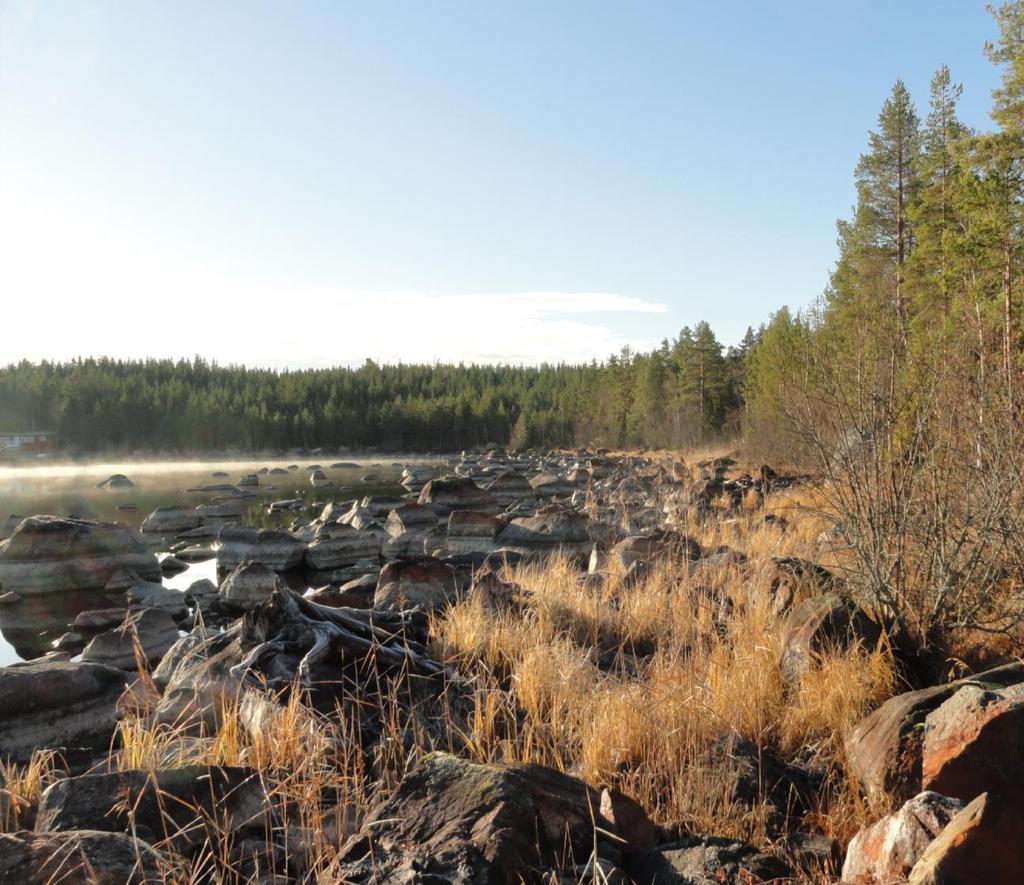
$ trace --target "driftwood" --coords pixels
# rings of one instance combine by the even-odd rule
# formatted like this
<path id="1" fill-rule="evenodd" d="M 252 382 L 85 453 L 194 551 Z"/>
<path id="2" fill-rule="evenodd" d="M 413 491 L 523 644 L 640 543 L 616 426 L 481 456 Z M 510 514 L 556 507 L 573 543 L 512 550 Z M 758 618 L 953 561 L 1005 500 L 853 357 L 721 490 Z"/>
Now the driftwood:
<path id="1" fill-rule="evenodd" d="M 416 611 L 393 613 L 347 608 L 332 608 L 311 601 L 286 588 L 279 588 L 269 602 L 246 615 L 241 623 L 241 643 L 243 648 L 255 644 L 241 662 L 231 669 L 231 674 L 239 679 L 261 669 L 264 662 L 280 654 L 302 656 L 294 674 L 302 685 L 311 686 L 313 667 L 335 655 L 339 665 L 344 661 L 373 660 L 375 666 L 424 677 L 443 677 L 452 682 L 463 681 L 456 672 L 431 658 L 427 645 L 427 623 L 424 614 Z M 279 676 L 270 681 L 278 684 L 287 681 Z"/>

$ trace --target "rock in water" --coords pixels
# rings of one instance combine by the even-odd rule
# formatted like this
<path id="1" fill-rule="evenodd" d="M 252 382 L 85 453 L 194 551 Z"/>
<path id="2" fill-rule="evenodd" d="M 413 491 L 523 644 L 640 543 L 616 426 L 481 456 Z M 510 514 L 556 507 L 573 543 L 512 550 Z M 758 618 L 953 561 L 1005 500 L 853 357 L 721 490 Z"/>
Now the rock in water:
<path id="1" fill-rule="evenodd" d="M 485 512 L 497 512 L 498 506 L 496 498 L 489 492 L 479 487 L 469 478 L 447 477 L 443 479 L 434 479 L 427 482 L 419 493 L 418 504 L 431 506 L 438 516 L 446 516 L 455 510 L 471 510 Z"/>
<path id="2" fill-rule="evenodd" d="M 121 524 L 48 516 L 34 516 L 23 520 L 0 553 L 0 583 L 5 590 L 30 595 L 79 590 L 101 590 L 118 570 L 124 568 L 133 569 L 141 579 L 160 582 L 162 575 L 158 560 L 139 535 Z"/>
<path id="3" fill-rule="evenodd" d="M 22 885 L 152 885 L 173 880 L 173 871 L 155 850 L 146 843 L 123 834 L 84 830 L 59 833 L 34 833 L 24 831 L 0 836 L 0 882 Z"/>
<path id="4" fill-rule="evenodd" d="M 126 476 L 122 474 L 115 474 L 97 484 L 97 488 L 104 489 L 110 491 L 125 490 L 133 488 L 135 484 Z"/>
<path id="5" fill-rule="evenodd" d="M 218 569 L 228 571 L 236 568 L 246 561 L 261 563 L 276 572 L 285 572 L 299 567 L 303 561 L 306 546 L 303 542 L 287 532 L 282 531 L 250 528 L 236 524 L 229 524 L 222 528 L 218 536 L 220 544 L 217 554 Z"/>
<path id="6" fill-rule="evenodd" d="M 141 531 L 145 533 L 170 534 L 191 530 L 201 526 L 205 520 L 203 514 L 195 508 L 184 504 L 156 508 L 141 524 Z"/>
<path id="7" fill-rule="evenodd" d="M 85 749 L 93 751 L 107 748 L 117 722 L 116 703 L 125 686 L 126 676 L 124 672 L 101 664 L 46 659 L 0 668 L 0 756 L 19 762 L 27 761 L 35 749 L 65 747 L 71 750 Z"/>

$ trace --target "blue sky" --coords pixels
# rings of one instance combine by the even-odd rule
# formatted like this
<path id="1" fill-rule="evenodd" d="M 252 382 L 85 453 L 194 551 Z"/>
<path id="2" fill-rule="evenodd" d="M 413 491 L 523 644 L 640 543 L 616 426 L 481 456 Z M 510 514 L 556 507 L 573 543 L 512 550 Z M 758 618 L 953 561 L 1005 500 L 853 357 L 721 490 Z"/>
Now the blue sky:
<path id="1" fill-rule="evenodd" d="M 173 356 L 197 353 L 226 362 L 294 366 L 405 360 L 577 360 L 603 356 L 627 343 L 643 348 L 703 318 L 730 344 L 782 304 L 805 306 L 822 290 L 835 257 L 835 219 L 850 211 L 854 165 L 892 82 L 902 76 L 925 115 L 929 77 L 944 62 L 964 85 L 962 117 L 984 127 L 997 72 L 984 57 L 981 44 L 996 31 L 983 3 L 966 0 L 843 2 L 341 2 L 0 0 L 0 293 L 6 316 L 0 361 L 92 354 Z"/>

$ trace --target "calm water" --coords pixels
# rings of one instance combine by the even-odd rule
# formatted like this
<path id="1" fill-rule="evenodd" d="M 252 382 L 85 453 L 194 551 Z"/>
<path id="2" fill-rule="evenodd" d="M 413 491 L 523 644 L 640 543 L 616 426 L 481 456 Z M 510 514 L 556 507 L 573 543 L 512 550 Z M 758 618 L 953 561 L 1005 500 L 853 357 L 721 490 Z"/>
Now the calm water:
<path id="1" fill-rule="evenodd" d="M 269 527 L 289 524 L 296 518 L 311 519 L 326 503 L 346 500 L 369 494 L 403 495 L 404 489 L 397 483 L 404 465 L 423 461 L 346 456 L 297 461 L 143 462 L 78 465 L 40 465 L 0 467 L 0 525 L 12 514 L 26 516 L 38 514 L 69 515 L 98 520 L 119 521 L 136 529 L 154 508 L 179 503 L 194 505 L 211 502 L 220 492 L 188 491 L 209 484 L 237 483 L 241 476 L 278 468 L 288 471 L 283 475 L 260 474 L 255 497 L 243 499 L 243 524 Z M 123 605 L 123 597 L 119 600 L 95 594 L 80 594 L 56 599 L 52 596 L 26 601 L 14 607 L 0 607 L 0 666 L 43 653 L 81 610 Z M 216 561 L 192 565 L 186 572 L 164 580 L 164 586 L 183 590 L 196 580 L 207 577 L 216 581 Z M 98 488 L 96 484 L 119 472 L 133 481 L 133 488 L 113 492 Z M 270 501 L 302 498 L 302 511 L 270 515 L 267 511 Z M 318 465 L 334 485 L 317 489 L 311 484 L 309 467 Z M 331 464 L 341 460 L 356 463 L 355 467 L 331 468 Z"/>

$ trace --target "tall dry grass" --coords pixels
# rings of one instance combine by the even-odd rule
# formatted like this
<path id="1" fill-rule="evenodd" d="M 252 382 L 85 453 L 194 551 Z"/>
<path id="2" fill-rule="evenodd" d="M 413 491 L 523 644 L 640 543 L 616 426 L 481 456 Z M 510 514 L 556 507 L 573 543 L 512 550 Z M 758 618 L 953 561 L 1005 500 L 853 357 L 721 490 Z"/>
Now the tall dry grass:
<path id="1" fill-rule="evenodd" d="M 855 721 L 894 692 L 893 656 L 886 646 L 828 651 L 795 691 L 786 691 L 777 668 L 782 621 L 750 563 L 781 555 L 823 561 L 828 549 L 817 540 L 828 523 L 817 514 L 813 489 L 769 497 L 761 510 L 683 526 L 708 551 L 725 545 L 749 557 L 748 565 L 731 556 L 694 566 L 674 559 L 661 563 L 641 581 L 628 585 L 616 574 L 585 578 L 565 559 L 506 569 L 503 578 L 521 585 L 526 602 L 519 608 L 496 611 L 471 596 L 433 619 L 433 652 L 471 679 L 468 708 L 429 729 L 411 712 L 417 705 L 402 679 L 355 688 L 330 716 L 312 712 L 296 689 L 284 702 L 250 691 L 227 702 L 214 727 L 154 725 L 143 704 L 122 721 L 110 765 L 120 769 L 202 764 L 245 765 L 262 773 L 289 845 L 313 875 L 328 869 L 347 833 L 354 831 L 371 804 L 426 752 L 442 747 L 481 762 L 538 762 L 574 773 L 596 786 L 615 785 L 638 800 L 657 822 L 681 830 L 737 837 L 770 848 L 780 837 L 771 806 L 739 802 L 733 797 L 734 767 L 727 755 L 714 749 L 724 737 L 743 738 L 760 751 L 820 772 L 816 794 L 801 823 L 845 843 L 874 813 L 845 772 L 841 737 Z M 213 871 L 224 882 L 244 881 L 242 869 L 232 865 L 230 838 L 224 833 L 179 881 L 199 881 Z M 361 714 L 371 706 L 380 729 L 373 753 L 364 752 Z M 42 763 L 33 771 L 6 777 L 30 795 L 46 778 Z M 764 523 L 765 512 L 785 517 L 788 527 Z"/>

